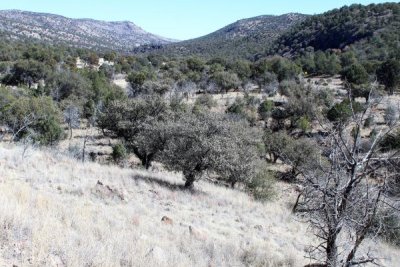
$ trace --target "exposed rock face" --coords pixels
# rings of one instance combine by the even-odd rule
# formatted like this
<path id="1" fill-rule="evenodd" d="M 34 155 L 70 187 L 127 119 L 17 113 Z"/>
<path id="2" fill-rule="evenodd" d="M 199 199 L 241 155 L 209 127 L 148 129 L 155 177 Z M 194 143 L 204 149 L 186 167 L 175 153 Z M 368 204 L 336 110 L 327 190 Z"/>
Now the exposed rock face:
<path id="1" fill-rule="evenodd" d="M 28 12 L 15 10 L 0 11 L 0 30 L 7 36 L 14 39 L 24 39 L 29 38 L 38 40 L 53 44 L 63 44 L 87 48 L 110 49 L 124 51 L 128 51 L 140 45 L 156 45 L 170 43 L 172 40 L 149 33 L 145 31 L 133 23 L 128 21 L 114 22 L 108 22 L 89 19 L 72 19 L 57 15 L 41 13 Z"/>

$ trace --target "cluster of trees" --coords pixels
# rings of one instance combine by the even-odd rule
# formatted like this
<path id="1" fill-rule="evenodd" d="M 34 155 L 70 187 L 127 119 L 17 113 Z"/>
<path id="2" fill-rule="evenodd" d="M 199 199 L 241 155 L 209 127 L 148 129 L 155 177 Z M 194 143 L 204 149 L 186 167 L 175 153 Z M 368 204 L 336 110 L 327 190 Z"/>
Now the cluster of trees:
<path id="1" fill-rule="evenodd" d="M 99 56 L 95 53 L 84 49 L 76 49 L 39 44 L 18 42 L 12 43 L 6 39 L 0 42 L 2 52 L 0 56 L 0 77 L 2 86 L 0 90 L 2 101 L 0 107 L 0 121 L 12 135 L 14 141 L 29 138 L 44 145 L 54 144 L 64 136 L 61 124 L 66 121 L 70 129 L 77 127 L 81 117 L 89 119 L 95 115 L 97 108 L 109 101 L 126 97 L 123 90 L 111 84 L 109 68 L 102 68 L 98 71 L 91 68 L 80 70 L 76 69 L 76 57 L 81 57 L 88 61 L 93 60 L 92 64 L 97 64 Z M 112 59 L 113 53 L 102 55 Z"/>
<path id="2" fill-rule="evenodd" d="M 398 37 L 398 31 L 394 30 L 398 25 L 400 16 L 400 6 L 396 3 L 386 3 L 384 4 L 372 4 L 367 6 L 357 5 L 346 6 L 318 15 L 310 16 L 304 21 L 291 28 L 288 32 L 283 34 L 276 43 L 275 52 L 282 53 L 298 53 L 312 47 L 316 51 L 320 50 L 324 51 L 330 49 L 342 49 L 349 45 L 351 45 L 360 40 L 372 37 L 386 41 L 390 38 L 395 39 Z M 385 48 L 387 52 L 391 52 L 395 48 L 392 42 L 384 42 Z M 374 34 L 378 29 L 384 33 L 373 37 Z M 379 42 L 376 40 L 368 44 L 373 46 Z M 366 48 L 367 44 L 359 44 L 360 48 Z"/>
<path id="3" fill-rule="evenodd" d="M 191 188 L 195 180 L 199 179 L 206 173 L 210 173 L 217 179 L 222 180 L 233 186 L 238 182 L 245 183 L 252 180 L 257 171 L 260 164 L 260 157 L 257 147 L 257 141 L 260 137 L 256 129 L 252 129 L 248 126 L 246 121 L 222 114 L 213 113 L 206 110 L 186 108 L 177 110 L 163 99 L 155 96 L 110 102 L 100 115 L 98 119 L 98 124 L 103 130 L 105 134 L 121 138 L 128 151 L 134 153 L 141 161 L 144 167 L 149 168 L 154 160 L 162 163 L 170 170 L 182 172 L 186 181 L 185 186 Z"/>
<path id="4" fill-rule="evenodd" d="M 129 73 L 127 80 L 131 86 L 131 96 L 148 95 L 155 93 L 162 96 L 167 94 L 188 96 L 189 94 L 200 93 L 225 93 L 232 90 L 239 90 L 247 92 L 258 88 L 265 93 L 272 94 L 276 93 L 279 83 L 285 80 L 297 78 L 301 72 L 301 68 L 293 62 L 287 59 L 280 57 L 276 57 L 252 62 L 245 60 L 240 60 L 230 61 L 220 58 L 216 58 L 206 61 L 200 58 L 194 57 L 190 57 L 186 59 L 169 59 L 165 57 L 155 56 L 147 58 L 151 63 L 141 67 L 135 65 L 135 69 Z"/>

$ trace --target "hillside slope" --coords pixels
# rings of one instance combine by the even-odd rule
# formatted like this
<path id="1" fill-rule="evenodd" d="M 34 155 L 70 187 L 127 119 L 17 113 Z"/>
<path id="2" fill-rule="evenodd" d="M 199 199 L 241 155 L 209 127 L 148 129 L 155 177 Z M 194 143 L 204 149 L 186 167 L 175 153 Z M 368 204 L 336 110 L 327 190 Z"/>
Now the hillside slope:
<path id="1" fill-rule="evenodd" d="M 0 12 L 0 31 L 5 35 L 12 39 L 31 39 L 53 44 L 62 44 L 85 48 L 108 49 L 123 51 L 128 51 L 140 45 L 151 44 L 165 44 L 171 42 L 171 40 L 149 33 L 145 31 L 133 23 L 128 21 L 118 22 L 108 22 L 89 19 L 72 19 L 57 15 L 50 14 L 29 12 L 16 10 L 5 10 Z"/>
<path id="2" fill-rule="evenodd" d="M 244 57 L 251 58 L 256 54 L 262 52 L 278 37 L 292 26 L 304 20 L 308 16 L 303 14 L 292 13 L 279 16 L 266 15 L 240 20 L 205 36 L 194 39 L 176 43 L 163 46 L 161 50 L 164 54 L 185 56 L 194 54 L 199 56 L 212 57 L 218 56 L 221 57 Z"/>
<path id="3" fill-rule="evenodd" d="M 192 194 L 179 188 L 182 181 L 180 176 L 169 173 L 140 171 L 90 163 L 83 164 L 54 152 L 27 150 L 24 155 L 22 148 L 0 144 L 0 202 L 0 223 L 1 227 L 0 266 L 112 266 L 302 266 L 310 261 L 304 258 L 306 246 L 312 241 L 306 227 L 289 214 L 288 203 L 291 194 L 289 189 L 282 192 L 283 198 L 266 204 L 255 202 L 243 193 L 202 182 L 196 184 L 197 192 Z M 381 262 L 387 266 L 399 266 L 397 251 L 381 244 L 370 244 L 373 251 L 378 251 L 386 258 Z M 167 216 L 174 221 L 160 221 L 163 216 Z"/>
<path id="4" fill-rule="evenodd" d="M 271 54 L 278 53 L 284 55 L 295 55 L 308 50 L 348 49 L 352 45 L 356 46 L 358 52 L 363 53 L 365 58 L 381 60 L 393 51 L 398 51 L 400 47 L 400 3 L 386 3 L 384 4 L 374 4 L 366 6 L 360 5 L 355 5 L 347 6 L 318 15 L 312 16 L 293 27 L 285 33 L 276 41 L 275 48 L 271 50 Z"/>

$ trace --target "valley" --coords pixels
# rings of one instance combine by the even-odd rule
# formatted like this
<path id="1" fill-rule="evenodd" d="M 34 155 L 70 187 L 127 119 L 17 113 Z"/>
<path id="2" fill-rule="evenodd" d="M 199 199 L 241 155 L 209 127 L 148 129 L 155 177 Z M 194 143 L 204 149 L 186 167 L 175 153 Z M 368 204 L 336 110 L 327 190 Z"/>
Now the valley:
<path id="1" fill-rule="evenodd" d="M 380 3 L 366 5 L 354 4 L 313 15 L 290 12 L 282 15 L 264 15 L 241 19 L 207 35 L 189 40 L 179 41 L 149 33 L 130 21 L 111 22 L 89 19 L 73 19 L 54 14 L 15 10 L 0 10 L 0 199 L 0 266 L 229 266 L 310 267 L 399 266 L 400 236 L 400 37 L 400 3 Z"/>

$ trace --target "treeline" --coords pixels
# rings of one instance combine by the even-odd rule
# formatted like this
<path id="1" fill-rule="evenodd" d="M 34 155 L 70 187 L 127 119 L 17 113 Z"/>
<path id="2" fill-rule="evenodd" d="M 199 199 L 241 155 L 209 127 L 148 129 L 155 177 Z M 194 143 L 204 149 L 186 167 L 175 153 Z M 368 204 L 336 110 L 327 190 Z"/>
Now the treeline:
<path id="1" fill-rule="evenodd" d="M 178 105 L 183 99 L 198 93 L 226 93 L 230 91 L 257 92 L 272 96 L 277 93 L 289 95 L 287 87 L 296 87 L 304 76 L 313 75 L 330 75 L 341 74 L 348 83 L 354 97 L 369 97 L 368 83 L 377 79 L 391 93 L 398 89 L 400 73 L 400 62 L 394 59 L 383 61 L 361 61 L 353 51 L 341 53 L 327 52 L 306 53 L 292 60 L 278 56 L 260 59 L 254 62 L 246 60 L 231 60 L 220 58 L 214 58 L 207 60 L 198 57 L 170 58 L 160 55 L 149 55 L 145 57 L 126 56 L 113 53 L 99 54 L 89 50 L 21 43 L 4 42 L 0 43 L 1 49 L 0 63 L 1 83 L 7 86 L 15 86 L 14 90 L 2 89 L 4 94 L 2 108 L 5 115 L 5 108 L 22 97 L 31 98 L 40 98 L 47 97 L 47 101 L 53 101 L 60 114 L 69 113 L 73 106 L 80 118 L 89 119 L 110 102 L 114 100 L 150 95 L 157 95 L 163 98 L 167 97 Z M 227 112 L 241 114 L 253 125 L 260 116 L 265 116 L 269 111 L 271 104 L 265 103 L 259 108 L 252 100 L 237 100 Z M 112 84 L 114 74 L 125 73 L 131 89 L 127 92 Z M 88 67 L 81 69 L 76 68 L 77 56 L 88 63 Z M 14 124 L 9 128 L 18 133 L 15 138 L 22 137 L 26 133 Z M 99 57 L 114 63 L 110 65 L 105 64 L 98 68 Z M 54 136 L 41 142 L 54 143 Z M 30 115 L 31 111 L 27 108 L 20 114 Z M 263 115 L 259 115 L 258 109 L 264 110 Z M 201 101 L 211 103 L 204 97 Z"/>

